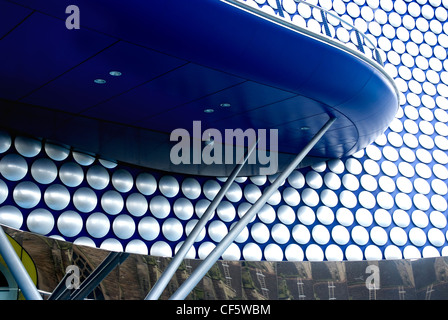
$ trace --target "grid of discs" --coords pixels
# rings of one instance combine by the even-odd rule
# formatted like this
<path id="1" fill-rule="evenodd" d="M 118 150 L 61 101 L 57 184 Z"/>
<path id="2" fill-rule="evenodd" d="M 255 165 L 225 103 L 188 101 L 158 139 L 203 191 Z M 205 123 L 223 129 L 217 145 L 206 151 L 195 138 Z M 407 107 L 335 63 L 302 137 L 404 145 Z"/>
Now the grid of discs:
<path id="1" fill-rule="evenodd" d="M 389 129 L 371 145 L 348 158 L 332 160 L 303 169 L 294 171 L 223 255 L 224 260 L 311 260 L 373 260 L 428 257 L 447 254 L 447 172 L 448 70 L 446 55 L 448 46 L 447 1 L 364 1 L 336 1 L 308 1 L 342 17 L 363 32 L 379 50 L 385 69 L 395 81 L 400 92 L 400 108 Z M 51 143 L 0 132 L 0 223 L 16 228 L 99 248 L 162 256 L 172 256 L 183 242 L 218 191 L 225 179 L 184 176 L 132 168 Z M 256 176 L 248 178 L 241 177 L 235 181 L 189 253 L 188 258 L 205 258 L 236 222 L 260 196 L 276 176 Z M 292 0 L 283 0 L 284 17 L 315 32 L 323 33 L 320 14 Z M 356 40 L 339 22 L 329 19 L 330 29 L 334 38 L 352 47 Z M 251 0 L 247 2 L 273 14 L 277 13 L 276 0 Z"/>
<path id="2" fill-rule="evenodd" d="M 379 50 L 386 72 L 393 78 L 400 92 L 400 109 L 386 132 L 371 145 L 345 161 L 347 173 L 343 173 L 344 162 L 340 160 L 333 161 L 340 164 L 342 170 L 330 178 L 338 185 L 342 182 L 344 190 L 338 195 L 342 205 L 337 211 L 341 210 L 349 216 L 347 224 L 357 221 L 359 225 L 351 229 L 352 241 L 359 246 L 367 244 L 369 239 L 375 243 L 363 250 L 346 248 L 344 257 L 350 260 L 353 253 L 353 258 L 377 259 L 412 258 L 445 255 L 446 251 L 447 169 L 448 158 L 446 153 L 447 149 L 448 69 L 447 53 L 448 43 L 448 1 L 435 0 L 399 1 L 383 0 L 321 1 L 306 1 L 321 7 L 353 25 L 366 36 Z M 283 0 L 282 4 L 284 17 L 302 27 L 324 34 L 321 15 L 305 3 L 292 0 Z M 350 46 L 357 42 L 341 23 L 333 19 L 328 19 L 332 37 L 337 40 Z M 278 10 L 276 1 L 255 0 L 246 2 L 258 5 L 262 10 L 275 14 Z M 325 256 L 319 251 L 320 257 Z"/>

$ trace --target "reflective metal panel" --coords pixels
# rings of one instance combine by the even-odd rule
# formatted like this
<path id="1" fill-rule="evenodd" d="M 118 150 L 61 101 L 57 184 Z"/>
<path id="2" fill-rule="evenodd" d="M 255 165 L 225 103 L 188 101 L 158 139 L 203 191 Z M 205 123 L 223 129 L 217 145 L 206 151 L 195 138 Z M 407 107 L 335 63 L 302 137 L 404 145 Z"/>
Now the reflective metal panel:
<path id="1" fill-rule="evenodd" d="M 191 247 L 185 256 L 185 259 L 195 259 L 196 257 L 196 250 L 193 245 Z M 183 245 L 184 241 L 180 241 L 176 246 L 174 250 L 174 254 L 178 254 L 177 253 Z"/>
<path id="2" fill-rule="evenodd" d="M 285 257 L 287 261 L 303 261 L 304 257 L 304 253 L 301 247 L 296 244 L 289 244 L 286 248 L 284 252 L 285 253 Z"/>
<path id="3" fill-rule="evenodd" d="M 300 196 L 299 192 L 295 189 L 290 187 L 288 187 L 283 190 L 282 197 L 283 199 L 286 203 L 287 204 L 291 206 L 297 206 L 300 202 Z"/>
<path id="4" fill-rule="evenodd" d="M 219 183 L 215 180 L 207 180 L 203 186 L 203 192 L 206 197 L 211 201 L 213 200 L 216 195 L 219 191 L 221 187 Z"/>
<path id="5" fill-rule="evenodd" d="M 95 209 L 98 201 L 95 192 L 91 189 L 86 187 L 82 187 L 82 188 L 76 190 L 73 196 L 73 203 L 78 210 L 85 213 L 90 212 Z"/>
<path id="6" fill-rule="evenodd" d="M 422 229 L 413 227 L 409 232 L 409 239 L 414 245 L 419 247 L 423 246 L 426 242 L 426 235 L 424 231 Z"/>
<path id="7" fill-rule="evenodd" d="M 372 224 L 373 220 L 372 214 L 371 214 L 369 210 L 362 208 L 361 208 L 357 210 L 355 215 L 357 221 L 361 226 L 368 227 Z"/>
<path id="8" fill-rule="evenodd" d="M 140 173 L 137 177 L 135 182 L 137 187 L 138 191 L 145 195 L 152 195 L 157 189 L 157 182 L 153 175 L 148 173 Z"/>
<path id="9" fill-rule="evenodd" d="M 321 245 L 327 244 L 330 239 L 330 234 L 328 230 L 325 226 L 321 225 L 317 225 L 313 227 L 311 234 L 314 241 Z"/>
<path id="10" fill-rule="evenodd" d="M 372 192 L 376 190 L 378 185 L 378 183 L 376 179 L 372 176 L 368 174 L 365 174 L 361 176 L 360 182 L 362 187 L 366 190 Z"/>
<path id="11" fill-rule="evenodd" d="M 8 180 L 12 181 L 16 181 L 20 180 L 24 178 L 28 171 L 28 165 L 26 161 L 22 156 L 15 154 L 6 154 L 0 161 L 0 173 Z"/>
<path id="12" fill-rule="evenodd" d="M 374 218 L 376 223 L 380 226 L 383 227 L 387 227 L 392 223 L 392 219 L 391 216 L 387 210 L 383 209 L 377 209 L 374 214 Z"/>
<path id="13" fill-rule="evenodd" d="M 438 228 L 442 229 L 446 227 L 447 223 L 447 219 L 443 213 L 438 211 L 432 211 L 430 214 L 430 222 L 437 228 Z"/>
<path id="14" fill-rule="evenodd" d="M 356 197 L 351 191 L 347 190 L 343 190 L 341 193 L 340 192 L 339 199 L 342 205 L 347 208 L 353 208 L 355 207 L 357 203 L 357 199 Z"/>
<path id="15" fill-rule="evenodd" d="M 258 200 L 261 195 L 261 191 L 260 190 L 257 186 L 252 184 L 249 184 L 245 186 L 244 191 L 244 196 L 247 201 L 253 204 L 254 203 Z"/>
<path id="16" fill-rule="evenodd" d="M 424 228 L 428 225 L 429 220 L 425 212 L 424 212 L 420 210 L 415 210 L 412 214 L 412 221 L 417 227 Z"/>
<path id="17" fill-rule="evenodd" d="M 195 203 L 195 212 L 198 217 L 201 218 L 210 204 L 211 203 L 209 200 L 205 199 L 201 199 Z M 210 220 L 214 217 L 215 211 L 211 216 L 209 220 Z"/>
<path id="18" fill-rule="evenodd" d="M 259 175 L 257 176 L 253 176 L 249 178 L 251 182 L 255 184 L 256 185 L 260 186 L 265 184 L 267 180 L 267 176 L 265 175 Z"/>
<path id="19" fill-rule="evenodd" d="M 36 181 L 42 184 L 47 184 L 51 183 L 57 178 L 58 172 L 57 168 L 53 161 L 49 159 L 43 158 L 39 159 L 38 159 L 32 164 L 31 169 L 31 174 Z"/>
<path id="20" fill-rule="evenodd" d="M 7 184 L 2 180 L 0 180 L 0 204 L 1 204 L 7 199 L 9 192 Z"/>
<path id="21" fill-rule="evenodd" d="M 79 186 L 82 182 L 84 178 L 84 174 L 83 170 L 80 166 L 79 164 L 72 162 L 67 162 L 62 165 L 59 170 L 59 177 L 60 179 L 64 184 L 65 185 L 69 187 L 75 187 Z"/>
<path id="22" fill-rule="evenodd" d="M 297 216 L 300 222 L 304 224 L 305 225 L 310 225 L 314 223 L 316 217 L 314 211 L 310 207 L 306 206 L 301 206 L 297 211 Z"/>
<path id="23" fill-rule="evenodd" d="M 374 245 L 369 245 L 364 251 L 364 253 L 366 260 L 381 260 L 383 255 L 382 254 L 381 250 L 376 246 Z"/>
<path id="24" fill-rule="evenodd" d="M 341 248 L 338 246 L 334 244 L 330 244 L 325 250 L 325 256 L 328 261 L 342 261 L 344 257 L 344 255 Z"/>
<path id="25" fill-rule="evenodd" d="M 319 207 L 316 214 L 318 221 L 325 225 L 329 225 L 333 223 L 334 219 L 334 214 L 332 210 L 328 207 L 324 206 L 320 206 L 322 207 Z"/>
<path id="26" fill-rule="evenodd" d="M 208 233 L 211 239 L 216 242 L 219 242 L 227 235 L 228 231 L 227 227 L 222 221 L 216 220 L 210 223 L 208 227 Z"/>
<path id="27" fill-rule="evenodd" d="M 440 247 L 444 245 L 445 243 L 445 237 L 442 231 L 438 229 L 434 228 L 431 228 L 428 232 L 428 239 L 431 244 L 437 247 Z"/>
<path id="28" fill-rule="evenodd" d="M 124 250 L 122 245 L 120 241 L 114 238 L 110 238 L 105 240 L 101 243 L 100 248 L 105 250 L 119 252 L 123 252 Z"/>
<path id="29" fill-rule="evenodd" d="M 324 182 L 326 186 L 330 189 L 335 190 L 339 189 L 341 186 L 341 181 L 338 175 L 333 172 L 329 172 L 325 174 L 324 178 Z"/>
<path id="30" fill-rule="evenodd" d="M 216 246 L 216 245 L 211 242 L 203 242 L 199 247 L 198 251 L 198 255 L 200 259 L 205 259 Z"/>
<path id="31" fill-rule="evenodd" d="M 96 165 L 89 168 L 86 174 L 86 178 L 89 185 L 94 189 L 98 190 L 102 190 L 108 186 L 110 179 L 108 171 L 103 167 L 99 165 Z"/>
<path id="32" fill-rule="evenodd" d="M 305 226 L 301 224 L 296 224 L 292 230 L 292 235 L 295 241 L 300 244 L 305 244 L 309 242 L 311 238 L 311 234 L 308 228 Z"/>
<path id="33" fill-rule="evenodd" d="M 336 174 L 338 174 L 342 173 L 345 169 L 344 163 L 339 159 L 328 160 L 328 166 L 330 170 Z"/>
<path id="34" fill-rule="evenodd" d="M 138 231 L 140 236 L 144 239 L 150 241 L 155 239 L 159 236 L 160 230 L 160 226 L 158 222 L 155 218 L 151 217 L 145 217 L 139 221 L 138 226 Z"/>
<path id="35" fill-rule="evenodd" d="M 352 191 L 356 191 L 359 187 L 360 184 L 359 183 L 358 179 L 353 174 L 347 173 L 349 174 L 345 174 L 342 178 L 342 184 L 344 185 L 345 189 Z"/>
<path id="36" fill-rule="evenodd" d="M 231 261 L 236 261 L 240 259 L 241 257 L 241 251 L 238 246 L 234 243 L 232 243 L 224 252 L 222 255 L 222 259 L 224 260 Z"/>
<path id="37" fill-rule="evenodd" d="M 323 261 L 324 257 L 324 254 L 320 246 L 319 246 L 315 244 L 312 244 L 308 245 L 305 251 L 305 255 L 308 260 L 311 261 Z"/>
<path id="38" fill-rule="evenodd" d="M 165 197 L 159 195 L 157 196 L 156 196 L 151 199 L 149 207 L 152 214 L 157 218 L 161 219 L 167 217 L 171 210 L 171 206 L 169 202 Z"/>
<path id="39" fill-rule="evenodd" d="M 89 234 L 90 235 L 95 238 L 101 238 L 105 236 L 106 236 L 110 229 L 110 222 L 106 215 L 100 212 L 96 212 L 88 216 L 86 223 L 86 229 Z"/>
<path id="40" fill-rule="evenodd" d="M 10 148 L 12 144 L 12 140 L 10 134 L 4 131 L 0 131 L 0 153 L 2 153 L 6 152 Z"/>
<path id="41" fill-rule="evenodd" d="M 262 257 L 262 252 L 260 248 L 257 244 L 253 243 L 247 243 L 243 248 L 243 256 L 246 261 L 260 261 Z"/>
<path id="42" fill-rule="evenodd" d="M 407 212 L 403 211 L 405 210 L 397 209 L 399 210 L 395 210 L 393 214 L 393 220 L 396 225 L 400 227 L 404 228 L 408 226 L 410 222 L 410 218 Z"/>
<path id="43" fill-rule="evenodd" d="M 83 166 L 89 166 L 95 161 L 95 157 L 92 156 L 78 151 L 73 151 L 72 154 L 73 157 L 77 163 Z"/>
<path id="44" fill-rule="evenodd" d="M 281 205 L 277 210 L 277 216 L 282 223 L 286 225 L 290 225 L 290 224 L 294 223 L 295 219 L 295 213 L 293 209 L 289 206 L 285 205 Z M 274 213 L 274 220 L 270 221 L 273 222 L 275 219 L 275 211 Z"/>
<path id="45" fill-rule="evenodd" d="M 57 227 L 60 233 L 64 236 L 69 237 L 73 237 L 79 234 L 81 231 L 83 227 L 83 221 L 81 217 L 77 212 L 70 210 L 71 211 L 66 211 L 62 213 L 59 217 L 57 221 Z"/>
<path id="46" fill-rule="evenodd" d="M 349 209 L 342 207 L 336 211 L 336 218 L 338 222 L 339 223 L 344 226 L 348 226 L 352 225 L 354 221 L 354 217 L 352 213 Z"/>
<path id="47" fill-rule="evenodd" d="M 135 223 L 132 217 L 127 215 L 122 214 L 117 216 L 114 220 L 112 224 L 112 229 L 114 233 L 118 238 L 123 239 L 129 239 L 134 233 L 136 228 Z"/>
<path id="48" fill-rule="evenodd" d="M 258 222 L 254 224 L 253 224 L 250 230 L 252 238 L 258 243 L 262 244 L 267 242 L 269 240 L 270 236 L 270 232 L 266 225 L 262 223 Z"/>
<path id="49" fill-rule="evenodd" d="M 444 197 L 441 196 L 436 194 L 437 195 L 432 195 L 430 200 L 433 208 L 438 211 L 444 212 L 446 211 L 448 206 L 447 202 Z"/>
<path id="50" fill-rule="evenodd" d="M 308 185 L 309 186 L 314 189 L 318 189 L 322 186 L 323 182 L 323 180 L 321 176 L 318 172 L 314 171 L 309 171 L 306 175 L 306 182 Z"/>
<path id="51" fill-rule="evenodd" d="M 44 199 L 45 203 L 50 209 L 55 210 L 62 210 L 66 208 L 70 202 L 71 198 L 68 190 L 65 186 L 58 184 L 52 184 L 45 190 L 44 195 Z"/>
<path id="52" fill-rule="evenodd" d="M 22 226 L 23 222 L 23 217 L 21 211 L 17 208 L 16 207 L 9 205 L 5 205 L 7 206 L 0 207 L 0 224 L 3 224 L 12 228 L 18 229 Z"/>
<path id="53" fill-rule="evenodd" d="M 309 188 L 307 188 L 302 191 L 302 199 L 305 204 L 312 207 L 317 206 L 319 202 L 319 196 L 317 192 L 313 189 Z"/>
<path id="54" fill-rule="evenodd" d="M 331 236 L 332 238 L 337 244 L 342 245 L 346 245 L 350 240 L 350 234 L 348 230 L 344 226 L 340 225 L 335 225 L 331 231 Z"/>
<path id="55" fill-rule="evenodd" d="M 247 227 L 245 227 L 235 239 L 235 242 L 240 243 L 242 243 L 246 242 L 249 236 L 249 231 Z M 234 229 L 232 228 L 238 223 L 236 222 L 235 222 L 231 224 L 230 229 L 230 230 Z"/>
<path id="56" fill-rule="evenodd" d="M 46 153 L 52 160 L 59 161 L 65 160 L 69 155 L 70 153 L 69 149 L 58 145 L 47 142 L 44 147 Z"/>
<path id="57" fill-rule="evenodd" d="M 163 257 L 172 257 L 172 250 L 170 246 L 170 245 L 163 241 L 157 241 L 151 246 L 150 251 L 150 255 L 158 256 Z"/>
<path id="58" fill-rule="evenodd" d="M 374 226 L 370 231 L 370 237 L 375 244 L 379 246 L 382 246 L 387 243 L 388 239 L 388 236 L 386 231 L 382 228 L 378 226 Z"/>
<path id="59" fill-rule="evenodd" d="M 147 212 L 148 208 L 148 203 L 146 199 L 142 194 L 138 193 L 132 193 L 127 197 L 126 202 L 126 207 L 129 213 L 134 216 L 139 217 L 143 215 Z M 193 212 L 193 208 L 191 208 L 192 213 Z"/>
<path id="60" fill-rule="evenodd" d="M 144 242 L 138 239 L 133 239 L 135 240 L 132 240 L 127 244 L 125 248 L 125 252 L 138 254 L 147 255 L 148 253 L 148 248 Z"/>
<path id="61" fill-rule="evenodd" d="M 111 169 L 115 168 L 118 165 L 116 161 L 103 159 L 98 159 L 99 163 L 106 168 Z"/>
<path id="62" fill-rule="evenodd" d="M 114 215 L 115 215 L 121 212 L 124 206 L 124 201 L 121 195 L 121 194 L 114 190 L 110 190 L 105 192 L 102 196 L 101 201 L 101 205 L 104 211 L 109 214 Z"/>
<path id="63" fill-rule="evenodd" d="M 264 256 L 267 261 L 282 261 L 283 259 L 283 251 L 277 244 L 271 243 L 267 245 L 264 250 Z"/>
<path id="64" fill-rule="evenodd" d="M 271 228 L 271 235 L 275 242 L 279 244 L 284 244 L 288 242 L 290 238 L 290 234 L 289 230 L 284 224 L 278 223 Z"/>
<path id="65" fill-rule="evenodd" d="M 338 202 L 338 197 L 334 191 L 327 189 L 326 189 L 322 191 L 320 195 L 321 200 L 324 205 L 332 208 L 337 206 Z"/>
<path id="66" fill-rule="evenodd" d="M 225 195 L 228 200 L 232 202 L 237 202 L 241 200 L 243 192 L 239 184 L 233 182 L 230 186 L 228 190 Z"/>
<path id="67" fill-rule="evenodd" d="M 377 201 L 380 207 L 384 209 L 391 209 L 394 205 L 394 200 L 392 196 L 389 193 L 385 192 L 379 192 L 377 196 Z"/>
<path id="68" fill-rule="evenodd" d="M 276 206 L 277 205 L 282 201 L 282 196 L 279 190 L 276 190 L 270 197 L 267 202 L 268 204 Z"/>
<path id="69" fill-rule="evenodd" d="M 34 209 L 28 216 L 26 221 L 28 229 L 32 232 L 40 234 L 45 235 L 52 231 L 55 224 L 55 220 L 52 214 L 48 210 L 44 209 Z"/>
<path id="70" fill-rule="evenodd" d="M 183 228 L 182 223 L 178 220 L 174 218 L 168 218 L 162 225 L 162 233 L 167 240 L 171 241 L 175 241 L 179 240 L 182 236 L 184 231 Z"/>
<path id="71" fill-rule="evenodd" d="M 38 154 L 39 154 L 42 148 L 42 142 L 36 139 L 25 137 L 17 136 L 14 141 L 14 145 L 16 149 L 19 153 L 20 154 L 25 157 L 34 157 Z"/>
<path id="72" fill-rule="evenodd" d="M 305 183 L 305 178 L 301 172 L 296 170 L 291 173 L 291 174 L 287 179 L 288 182 L 290 186 L 294 188 L 299 189 L 303 187 Z"/>
<path id="73" fill-rule="evenodd" d="M 90 238 L 86 237 L 79 237 L 73 241 L 73 244 L 83 246 L 87 246 L 89 247 L 96 248 L 95 242 Z"/>
<path id="74" fill-rule="evenodd" d="M 115 188 L 116 190 L 120 192 L 125 193 L 131 190 L 133 186 L 134 183 L 132 175 L 127 171 L 123 169 L 119 169 L 113 173 L 112 178 L 112 184 Z"/>
<path id="75" fill-rule="evenodd" d="M 229 202 L 224 200 L 219 204 L 216 210 L 216 212 L 220 219 L 226 222 L 231 222 L 229 221 L 235 220 L 234 219 L 236 215 L 236 211 L 232 203 Z"/>
<path id="76" fill-rule="evenodd" d="M 363 253 L 361 249 L 357 246 L 353 244 L 350 244 L 345 250 L 345 255 L 348 261 L 359 261 L 363 260 Z"/>
<path id="77" fill-rule="evenodd" d="M 362 246 L 366 244 L 369 240 L 369 234 L 367 230 L 364 227 L 360 226 L 355 226 L 351 231 L 351 236 L 355 243 Z"/>
<path id="78" fill-rule="evenodd" d="M 41 192 L 39 188 L 35 183 L 27 181 L 18 183 L 14 189 L 13 194 L 13 198 L 16 204 L 23 208 L 32 208 L 36 206 L 39 202 L 41 198 Z"/>

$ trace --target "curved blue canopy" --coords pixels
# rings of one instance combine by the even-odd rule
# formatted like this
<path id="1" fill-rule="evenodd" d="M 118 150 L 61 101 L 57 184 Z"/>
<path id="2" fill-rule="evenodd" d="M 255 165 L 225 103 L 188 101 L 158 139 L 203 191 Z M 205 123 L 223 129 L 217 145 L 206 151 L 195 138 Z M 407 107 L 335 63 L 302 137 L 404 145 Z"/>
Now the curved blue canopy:
<path id="1" fill-rule="evenodd" d="M 279 168 L 298 152 L 331 117 L 337 117 L 337 121 L 310 153 L 303 165 L 308 165 L 318 160 L 348 156 L 368 145 L 384 132 L 394 117 L 398 107 L 398 95 L 393 83 L 379 64 L 328 38 L 311 34 L 289 23 L 263 17 L 218 0 L 125 1 L 87 0 L 76 1 L 80 16 L 80 29 L 68 29 L 65 22 L 70 15 L 65 9 L 74 1 L 48 0 L 0 1 L 0 50 L 2 54 L 0 73 L 0 126 L 69 144 L 102 156 L 157 169 L 196 174 L 225 175 L 233 168 L 222 165 L 173 165 L 168 158 L 173 144 L 168 137 L 175 128 L 183 128 L 191 132 L 193 121 L 200 121 L 202 129 L 213 128 L 223 132 L 227 129 L 278 129 Z M 247 175 L 255 172 L 254 166 L 248 166 L 241 173 Z M 110 71 L 119 71 L 121 76 L 112 76 Z M 103 84 L 95 83 L 96 79 L 106 80 Z M 213 113 L 205 113 L 204 109 L 214 109 Z"/>

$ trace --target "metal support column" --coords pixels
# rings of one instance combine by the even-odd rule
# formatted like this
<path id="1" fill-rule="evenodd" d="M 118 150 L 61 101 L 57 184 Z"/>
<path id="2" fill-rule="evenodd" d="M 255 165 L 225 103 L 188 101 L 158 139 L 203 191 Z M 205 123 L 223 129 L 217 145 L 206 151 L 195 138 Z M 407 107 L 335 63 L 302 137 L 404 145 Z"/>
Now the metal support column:
<path id="1" fill-rule="evenodd" d="M 257 140 L 252 147 L 247 152 L 244 158 L 235 167 L 228 178 L 206 210 L 174 257 L 166 269 L 145 298 L 145 300 L 157 300 L 161 295 L 179 266 L 205 226 L 220 203 L 228 190 L 255 149 L 258 142 Z"/>
<path id="2" fill-rule="evenodd" d="M 8 239 L 2 227 L 0 225 L 0 255 L 2 256 L 25 298 L 25 299 L 30 300 L 43 300 L 41 295 L 38 291 L 35 285 L 14 249 L 12 245 Z"/>
<path id="3" fill-rule="evenodd" d="M 331 126 L 337 118 L 330 118 L 327 122 L 288 166 L 267 189 L 249 210 L 245 214 L 208 256 L 170 298 L 170 300 L 180 300 L 184 299 L 204 276 L 213 265 L 222 255 L 244 228 L 252 219 L 280 186 L 283 182 L 300 163 Z"/>

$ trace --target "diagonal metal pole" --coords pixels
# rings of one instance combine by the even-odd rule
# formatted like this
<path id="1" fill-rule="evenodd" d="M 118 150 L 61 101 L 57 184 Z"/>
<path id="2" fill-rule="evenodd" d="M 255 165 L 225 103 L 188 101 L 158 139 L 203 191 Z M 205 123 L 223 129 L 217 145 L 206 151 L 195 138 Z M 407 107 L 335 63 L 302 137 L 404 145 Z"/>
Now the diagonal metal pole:
<path id="1" fill-rule="evenodd" d="M 82 300 L 88 296 L 101 282 L 112 270 L 114 270 L 117 265 L 125 261 L 129 254 L 125 252 L 111 252 L 92 273 L 88 276 L 77 290 L 70 296 L 69 300 Z"/>
<path id="2" fill-rule="evenodd" d="M 38 291 L 35 285 L 21 261 L 7 237 L 1 225 L 0 226 L 0 253 L 13 276 L 22 292 L 24 296 L 27 300 L 43 300 L 41 295 Z"/>
<path id="3" fill-rule="evenodd" d="M 288 166 L 267 189 L 255 203 L 246 213 L 207 257 L 190 276 L 178 289 L 170 298 L 170 300 L 180 300 L 184 299 L 204 276 L 213 265 L 222 255 L 228 247 L 232 244 L 234 240 L 268 200 L 271 196 L 279 187 L 282 183 L 300 163 L 309 152 L 321 138 L 334 122 L 337 118 L 330 118 L 327 122 Z"/>
<path id="4" fill-rule="evenodd" d="M 189 235 L 166 269 L 145 298 L 145 300 L 155 300 L 159 298 L 168 284 L 174 274 L 183 260 L 214 212 L 226 193 L 253 152 L 258 142 L 257 140 L 247 152 L 243 159 L 237 164 L 224 184 L 219 191 Z"/>

